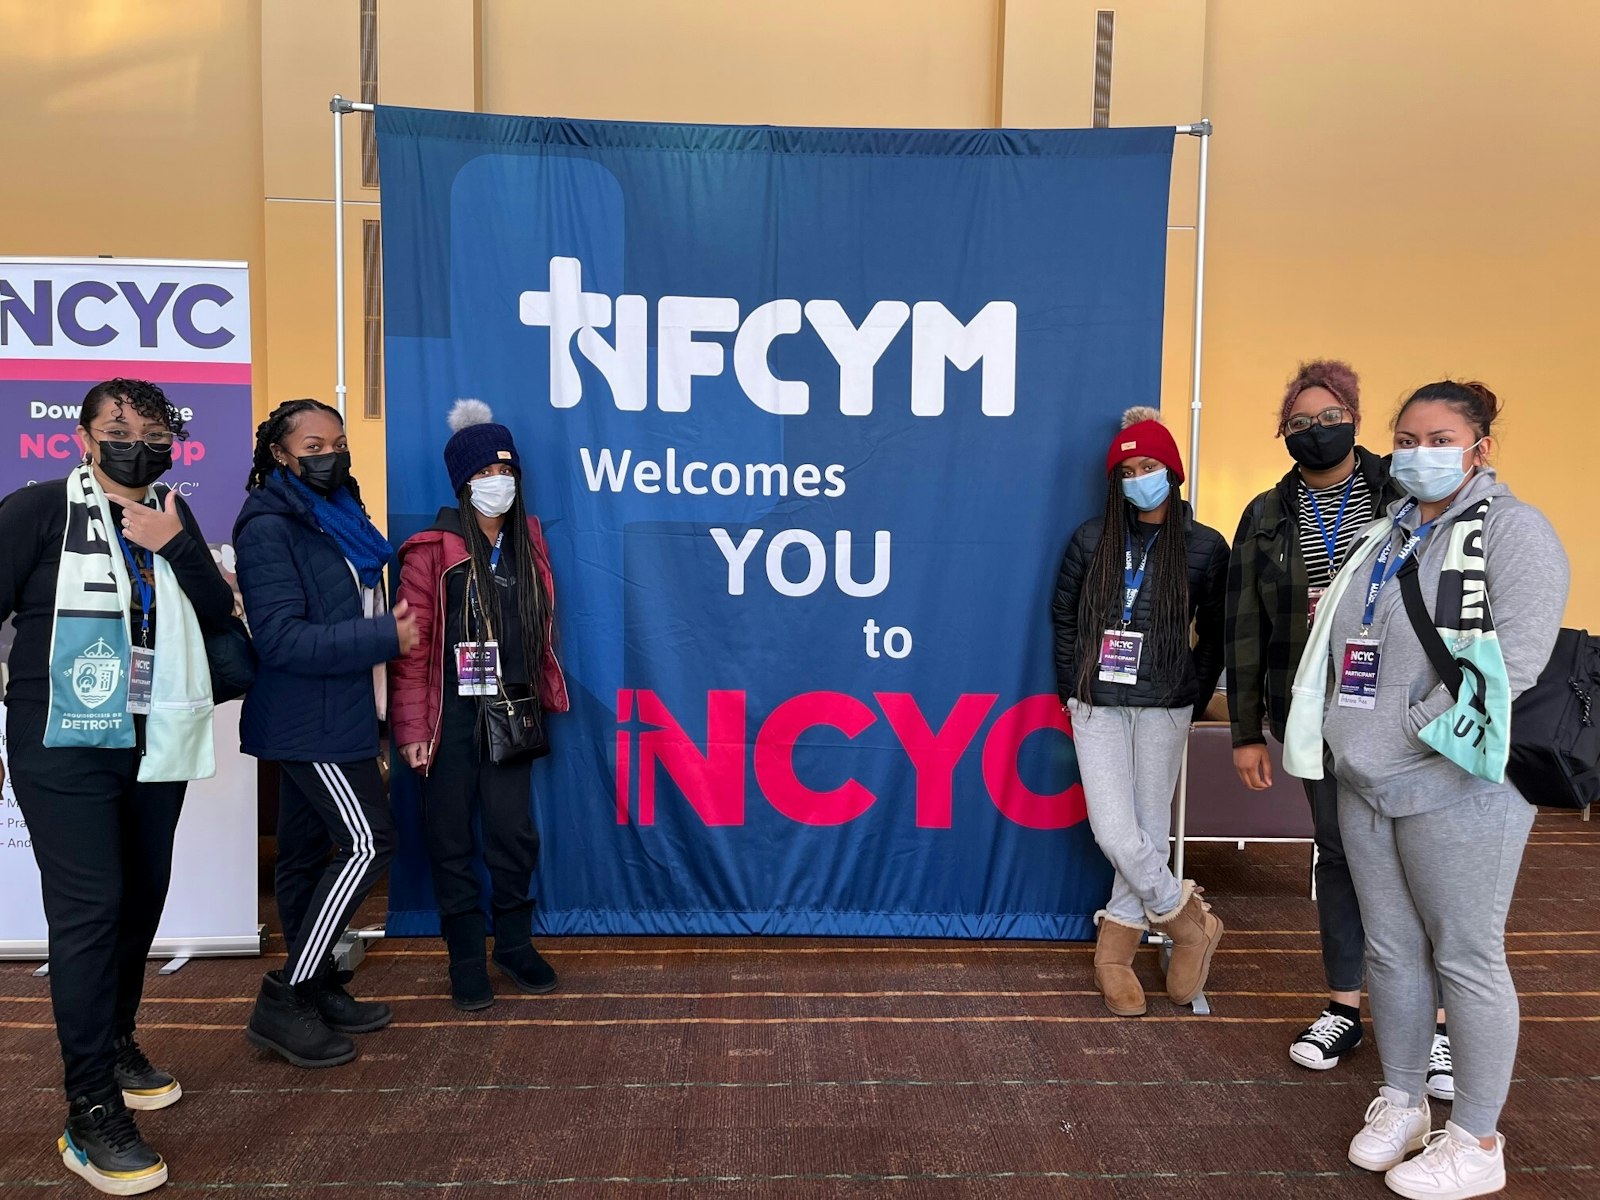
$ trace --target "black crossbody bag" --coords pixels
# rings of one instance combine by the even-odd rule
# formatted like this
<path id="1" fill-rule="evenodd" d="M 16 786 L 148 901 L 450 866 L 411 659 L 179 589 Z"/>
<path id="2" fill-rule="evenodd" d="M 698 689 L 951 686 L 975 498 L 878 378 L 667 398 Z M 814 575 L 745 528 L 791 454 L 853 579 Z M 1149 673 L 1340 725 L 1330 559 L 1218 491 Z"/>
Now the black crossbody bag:
<path id="1" fill-rule="evenodd" d="M 1600 730 L 1594 722 L 1594 701 L 1600 690 L 1600 640 L 1584 630 L 1561 628 L 1550 659 L 1536 683 L 1521 694 L 1513 704 L 1507 778 L 1532 805 L 1579 811 L 1600 799 Z M 1414 556 L 1398 574 L 1407 615 L 1431 664 L 1453 697 L 1459 697 L 1465 675 L 1427 612 Z"/>
<path id="2" fill-rule="evenodd" d="M 502 671 L 497 673 L 499 693 L 492 697 L 479 697 L 485 732 L 485 748 L 491 762 L 496 765 L 507 765 L 536 759 L 547 755 L 550 749 L 544 726 L 544 714 L 534 686 L 506 685 Z M 469 574 L 469 609 L 476 615 L 489 639 L 498 641 L 485 611 L 486 606 L 478 603 L 477 596 L 482 594 L 473 573 Z M 498 587 L 494 599 L 499 602 Z"/>

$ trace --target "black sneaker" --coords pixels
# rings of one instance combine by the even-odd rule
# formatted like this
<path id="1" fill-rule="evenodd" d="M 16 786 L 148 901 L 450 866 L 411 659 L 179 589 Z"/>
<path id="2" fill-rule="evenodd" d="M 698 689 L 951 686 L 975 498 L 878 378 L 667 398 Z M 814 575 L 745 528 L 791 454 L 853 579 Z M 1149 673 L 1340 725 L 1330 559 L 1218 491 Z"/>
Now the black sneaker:
<path id="1" fill-rule="evenodd" d="M 64 1165 L 99 1191 L 114 1195 L 138 1195 L 166 1184 L 169 1172 L 163 1158 L 144 1141 L 118 1090 L 111 1088 L 95 1096 L 88 1096 L 72 1101 L 65 1129 L 57 1143 Z"/>
<path id="2" fill-rule="evenodd" d="M 383 1028 L 392 1021 L 392 1013 L 388 1005 L 378 1002 L 362 1002 L 352 997 L 345 987 L 353 978 L 352 971 L 327 971 L 310 980 L 307 989 L 321 1019 L 331 1029 L 342 1034 L 356 1034 L 373 1032 Z"/>
<path id="3" fill-rule="evenodd" d="M 1426 1076 L 1425 1089 L 1428 1096 L 1441 1101 L 1451 1102 L 1454 1098 L 1453 1063 L 1449 1035 L 1441 1030 L 1434 1035 Z"/>
<path id="4" fill-rule="evenodd" d="M 1341 1058 L 1361 1045 L 1363 1038 L 1363 1029 L 1360 1021 L 1325 1010 L 1321 1016 L 1292 1043 L 1289 1052 L 1291 1060 L 1304 1067 L 1315 1070 L 1326 1070 L 1337 1066 Z"/>
<path id="5" fill-rule="evenodd" d="M 171 1075 L 153 1066 L 131 1035 L 115 1040 L 116 1059 L 115 1078 L 127 1108 L 144 1111 L 158 1110 L 170 1106 L 183 1096 L 181 1086 Z"/>
<path id="6" fill-rule="evenodd" d="M 279 1054 L 292 1064 L 304 1068 L 332 1067 L 351 1061 L 356 1055 L 355 1045 L 348 1037 L 329 1028 L 323 1021 L 305 986 L 298 988 L 289 985 L 281 970 L 266 973 L 245 1033 L 252 1044 Z"/>

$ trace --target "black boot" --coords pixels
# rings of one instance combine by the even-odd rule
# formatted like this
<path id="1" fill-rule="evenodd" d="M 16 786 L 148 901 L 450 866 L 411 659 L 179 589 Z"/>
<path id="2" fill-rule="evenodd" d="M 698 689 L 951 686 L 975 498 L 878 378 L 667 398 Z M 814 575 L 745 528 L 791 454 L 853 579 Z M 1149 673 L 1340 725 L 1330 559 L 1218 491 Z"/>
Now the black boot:
<path id="1" fill-rule="evenodd" d="M 478 1011 L 493 1005 L 494 995 L 486 970 L 486 943 L 485 920 L 481 911 L 442 917 L 442 932 L 448 948 L 452 999 L 455 1006 L 464 1011 Z"/>
<path id="2" fill-rule="evenodd" d="M 132 1109 L 148 1111 L 162 1109 L 176 1102 L 182 1095 L 181 1086 L 171 1075 L 155 1067 L 144 1054 L 133 1037 L 129 1036 L 116 1038 L 114 1043 L 116 1054 L 115 1077 L 126 1105 Z"/>
<path id="3" fill-rule="evenodd" d="M 353 979 L 353 972 L 337 970 L 331 960 L 305 985 L 319 1015 L 328 1028 L 340 1034 L 363 1034 L 381 1029 L 392 1021 L 392 1013 L 388 1005 L 380 1002 L 367 1002 L 355 1000 L 344 987 Z"/>
<path id="4" fill-rule="evenodd" d="M 558 985 L 557 974 L 530 943 L 532 904 L 503 912 L 495 914 L 495 945 L 492 960 L 523 992 L 538 994 L 554 991 Z"/>
<path id="5" fill-rule="evenodd" d="M 355 1044 L 347 1037 L 328 1028 L 319 1014 L 306 984 L 296 988 L 288 984 L 282 971 L 266 973 L 246 1030 L 246 1038 L 256 1046 L 276 1052 L 294 1065 L 305 1068 L 331 1067 L 348 1062 L 356 1056 Z"/>
<path id="6" fill-rule="evenodd" d="M 143 1140 L 118 1088 L 112 1087 L 71 1101 L 66 1128 L 57 1143 L 64 1165 L 103 1193 L 135 1196 L 166 1184 L 169 1172 L 163 1158 Z"/>

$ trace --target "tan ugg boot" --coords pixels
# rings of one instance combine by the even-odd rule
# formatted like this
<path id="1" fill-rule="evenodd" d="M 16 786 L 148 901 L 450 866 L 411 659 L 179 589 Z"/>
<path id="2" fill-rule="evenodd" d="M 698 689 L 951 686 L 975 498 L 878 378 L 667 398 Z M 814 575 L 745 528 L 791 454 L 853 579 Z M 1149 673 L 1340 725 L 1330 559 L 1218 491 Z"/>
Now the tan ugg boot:
<path id="1" fill-rule="evenodd" d="M 1167 988 L 1169 999 L 1176 1005 L 1190 1004 L 1204 988 L 1213 956 L 1224 930 L 1223 923 L 1202 900 L 1193 880 L 1184 880 L 1179 905 L 1166 914 L 1150 914 L 1151 923 L 1172 940 L 1172 952 L 1167 971 Z"/>
<path id="2" fill-rule="evenodd" d="M 1096 985 L 1109 1011 L 1117 1016 L 1132 1017 L 1144 1015 L 1147 1010 L 1145 993 L 1132 967 L 1144 930 L 1118 921 L 1103 912 L 1096 915 L 1099 925 L 1094 958 L 1094 976 Z"/>

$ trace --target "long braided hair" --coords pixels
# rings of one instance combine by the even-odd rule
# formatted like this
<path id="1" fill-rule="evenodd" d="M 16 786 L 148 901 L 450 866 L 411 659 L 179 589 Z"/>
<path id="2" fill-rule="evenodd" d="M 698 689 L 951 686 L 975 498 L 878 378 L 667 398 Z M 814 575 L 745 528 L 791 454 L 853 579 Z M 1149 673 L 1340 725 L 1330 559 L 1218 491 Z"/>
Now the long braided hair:
<path id="1" fill-rule="evenodd" d="M 548 645 L 551 602 L 535 557 L 537 552 L 531 536 L 524 499 L 523 481 L 519 470 L 516 476 L 518 486 L 512 506 L 505 515 L 504 534 L 515 541 L 515 589 L 527 673 L 536 695 L 539 675 Z M 489 606 L 489 597 L 498 597 L 497 587 L 491 581 L 490 557 L 492 548 L 479 523 L 471 503 L 471 483 L 468 479 L 457 496 L 463 534 L 471 560 L 471 578 L 476 579 L 479 604 L 490 613 L 491 628 L 498 624 L 499 608 Z M 463 622 L 467 620 L 467 607 L 463 605 Z M 496 637 L 503 636 L 502 631 L 495 629 Z"/>
<path id="2" fill-rule="evenodd" d="M 252 466 L 246 484 L 247 492 L 261 488 L 269 477 L 280 465 L 272 454 L 273 444 L 281 445 L 283 439 L 292 433 L 300 416 L 306 412 L 321 411 L 333 416 L 343 424 L 343 419 L 336 408 L 311 398 L 302 398 L 283 402 L 257 427 Z M 344 486 L 365 512 L 357 482 L 352 475 Z"/>
<path id="3" fill-rule="evenodd" d="M 1092 687 L 1098 676 L 1101 633 L 1119 623 L 1123 604 L 1125 547 L 1137 515 L 1122 493 L 1119 472 L 1113 471 L 1108 483 L 1103 529 L 1083 581 L 1078 604 L 1078 643 L 1075 650 L 1078 667 L 1073 694 L 1084 704 L 1092 703 Z M 1145 664 L 1172 664 L 1191 650 L 1187 536 L 1176 476 L 1169 470 L 1167 474 L 1171 488 L 1166 504 L 1166 517 L 1159 527 L 1160 535 L 1151 551 L 1144 586 L 1151 596 L 1151 628 L 1146 631 Z M 1128 414 L 1144 420 L 1147 410 L 1132 409 Z"/>

